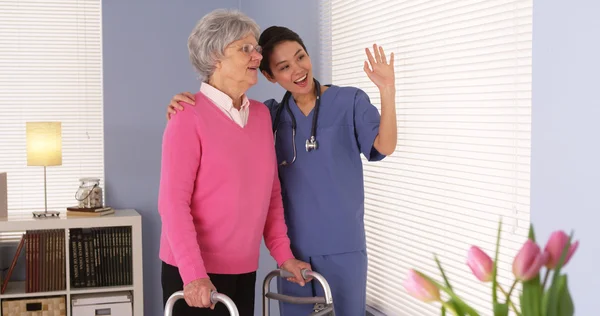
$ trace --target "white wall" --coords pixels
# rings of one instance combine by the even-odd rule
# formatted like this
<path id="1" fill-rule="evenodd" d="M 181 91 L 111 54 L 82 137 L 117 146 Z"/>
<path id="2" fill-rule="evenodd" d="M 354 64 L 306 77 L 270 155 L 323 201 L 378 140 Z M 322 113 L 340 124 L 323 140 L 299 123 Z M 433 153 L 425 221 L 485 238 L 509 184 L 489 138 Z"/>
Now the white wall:
<path id="1" fill-rule="evenodd" d="M 576 315 L 598 315 L 597 300 L 600 287 L 600 276 L 598 269 L 600 254 L 600 208 L 598 203 L 600 172 L 600 123 L 600 103 L 598 95 L 599 90 L 600 56 L 600 3 L 596 0 L 561 1 L 557 0 L 534 0 L 533 13 L 534 26 L 533 39 L 533 81 L 531 210 L 533 223 L 537 229 L 538 238 L 544 243 L 551 232 L 557 229 L 574 230 L 576 238 L 581 241 L 579 250 L 567 267 L 569 282 L 575 302 Z"/>

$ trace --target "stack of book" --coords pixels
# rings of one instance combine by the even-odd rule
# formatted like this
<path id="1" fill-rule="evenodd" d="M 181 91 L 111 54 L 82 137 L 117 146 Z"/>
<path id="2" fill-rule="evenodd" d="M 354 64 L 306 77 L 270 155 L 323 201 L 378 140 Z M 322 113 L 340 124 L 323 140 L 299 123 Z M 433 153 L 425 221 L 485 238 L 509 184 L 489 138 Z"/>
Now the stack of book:
<path id="1" fill-rule="evenodd" d="M 89 217 L 102 216 L 116 213 L 115 210 L 110 207 L 83 208 L 75 206 L 76 207 L 68 207 L 66 213 L 68 217 L 80 217 L 78 216 Z"/>
<path id="2" fill-rule="evenodd" d="M 64 230 L 28 230 L 23 236 L 19 244 L 11 265 L 2 286 L 0 293 L 4 294 L 7 288 L 8 283 L 21 252 L 25 251 L 26 270 L 25 273 L 25 290 L 27 293 L 38 292 L 61 291 L 66 289 L 65 274 L 65 235 Z"/>
<path id="3" fill-rule="evenodd" d="M 77 288 L 109 286 L 132 285 L 132 250 L 131 227 L 106 227 L 104 228 L 76 229 L 77 228 L 70 229 L 70 272 L 71 286 Z"/>

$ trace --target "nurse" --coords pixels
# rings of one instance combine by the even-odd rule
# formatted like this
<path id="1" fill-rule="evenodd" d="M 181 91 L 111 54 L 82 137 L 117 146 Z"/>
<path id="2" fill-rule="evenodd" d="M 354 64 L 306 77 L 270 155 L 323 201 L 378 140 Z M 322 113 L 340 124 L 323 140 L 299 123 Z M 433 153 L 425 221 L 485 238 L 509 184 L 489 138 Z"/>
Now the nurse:
<path id="1" fill-rule="evenodd" d="M 312 64 L 302 39 L 294 32 L 284 27 L 272 26 L 261 34 L 258 44 L 263 48 L 263 57 L 260 67 L 262 73 L 271 83 L 277 83 L 287 91 L 280 103 L 270 98 L 265 103 L 271 111 L 286 220 L 293 251 L 297 258 L 310 263 L 313 270 L 322 274 L 328 281 L 332 290 L 336 315 L 347 316 L 364 316 L 366 303 L 367 260 L 364 220 L 364 192 L 361 153 L 368 161 L 378 161 L 394 152 L 397 142 L 397 125 L 395 109 L 395 81 L 393 52 L 387 60 L 383 48 L 373 45 L 373 54 L 369 49 L 365 49 L 368 61 L 364 61 L 364 70 L 369 79 L 378 87 L 381 101 L 381 115 L 371 102 L 368 95 L 359 88 L 320 84 L 313 76 Z M 307 283 L 304 287 L 281 279 L 278 284 L 280 293 L 295 296 L 311 296 L 323 294 L 318 284 Z M 281 303 L 280 308 L 282 316 L 305 316 L 311 313 L 312 306 Z M 194 104 L 192 93 L 184 93 L 175 96 L 168 107 L 168 117 L 182 109 L 178 101 Z"/>

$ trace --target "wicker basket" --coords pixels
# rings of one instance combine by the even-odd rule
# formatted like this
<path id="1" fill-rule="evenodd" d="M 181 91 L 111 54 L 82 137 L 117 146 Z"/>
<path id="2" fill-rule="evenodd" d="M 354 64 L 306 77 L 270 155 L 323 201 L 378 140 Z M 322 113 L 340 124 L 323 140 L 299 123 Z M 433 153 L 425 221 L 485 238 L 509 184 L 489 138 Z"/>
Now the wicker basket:
<path id="1" fill-rule="evenodd" d="M 56 297 L 51 297 L 29 298 L 25 299 L 3 300 L 2 303 L 2 316 L 66 316 L 67 312 L 66 311 L 65 296 L 58 296 Z"/>

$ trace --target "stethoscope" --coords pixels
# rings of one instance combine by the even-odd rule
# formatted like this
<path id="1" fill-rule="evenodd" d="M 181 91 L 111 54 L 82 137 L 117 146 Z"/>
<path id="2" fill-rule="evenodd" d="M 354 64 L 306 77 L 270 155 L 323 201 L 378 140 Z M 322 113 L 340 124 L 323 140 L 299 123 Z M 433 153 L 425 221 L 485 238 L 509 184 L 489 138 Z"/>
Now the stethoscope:
<path id="1" fill-rule="evenodd" d="M 293 158 L 290 164 L 294 163 L 296 159 L 296 144 L 295 140 L 296 132 L 296 122 L 295 117 L 289 105 L 289 99 L 291 96 L 291 92 L 287 91 L 284 96 L 281 104 L 277 107 L 275 117 L 273 124 L 274 139 L 276 140 L 277 132 L 282 110 L 285 108 L 289 115 L 292 122 L 292 136 Z M 320 84 L 316 79 L 313 79 L 315 86 L 315 91 L 316 101 L 314 109 L 314 114 L 312 122 L 311 134 L 310 138 L 306 140 L 305 145 L 306 151 L 310 152 L 318 149 L 318 143 L 316 137 L 317 124 L 320 102 L 320 97 L 321 93 Z M 279 164 L 283 166 L 288 165 L 288 162 L 285 160 Z"/>

